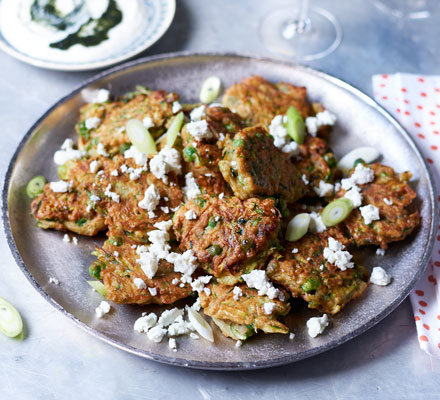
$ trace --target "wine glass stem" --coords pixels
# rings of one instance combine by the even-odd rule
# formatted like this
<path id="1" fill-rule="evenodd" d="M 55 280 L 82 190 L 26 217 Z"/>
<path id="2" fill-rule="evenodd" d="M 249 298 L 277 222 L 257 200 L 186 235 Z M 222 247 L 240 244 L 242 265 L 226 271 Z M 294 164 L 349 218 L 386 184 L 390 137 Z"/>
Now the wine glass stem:
<path id="1" fill-rule="evenodd" d="M 309 15 L 309 0 L 300 0 L 298 18 L 296 19 L 289 19 L 286 24 L 282 31 L 282 35 L 286 40 L 293 38 L 294 36 L 302 34 L 310 30 L 311 26 Z"/>

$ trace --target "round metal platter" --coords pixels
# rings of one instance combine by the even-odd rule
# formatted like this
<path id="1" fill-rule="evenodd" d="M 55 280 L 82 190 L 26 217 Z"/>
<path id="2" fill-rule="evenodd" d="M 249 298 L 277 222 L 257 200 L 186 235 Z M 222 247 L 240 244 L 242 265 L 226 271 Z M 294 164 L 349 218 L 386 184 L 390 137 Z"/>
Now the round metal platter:
<path id="1" fill-rule="evenodd" d="M 382 109 L 371 99 L 343 81 L 306 67 L 267 59 L 233 55 L 179 53 L 138 60 L 107 71 L 90 80 L 57 103 L 41 117 L 24 137 L 11 161 L 5 180 L 3 192 L 3 219 L 9 245 L 18 265 L 39 293 L 67 317 L 91 334 L 121 349 L 146 358 L 165 363 L 196 368 L 228 370 L 262 368 L 284 364 L 303 359 L 335 347 L 369 329 L 396 308 L 407 296 L 427 265 L 435 237 L 437 211 L 433 185 L 424 161 L 406 132 Z M 294 340 L 289 340 L 288 335 L 260 334 L 250 339 L 240 348 L 235 347 L 235 342 L 224 337 L 214 325 L 215 343 L 183 337 L 178 337 L 178 352 L 172 352 L 166 340 L 157 345 L 133 330 L 133 324 L 143 311 L 161 311 L 161 306 L 147 306 L 114 305 L 110 314 L 99 320 L 94 311 L 102 298 L 85 283 L 89 278 L 88 267 L 94 258 L 90 254 L 94 247 L 103 243 L 104 236 L 93 238 L 79 237 L 78 247 L 62 242 L 63 233 L 38 229 L 29 213 L 30 199 L 26 196 L 25 187 L 29 179 L 36 175 L 43 175 L 49 180 L 57 180 L 56 169 L 51 159 L 66 137 L 75 137 L 74 125 L 78 117 L 78 109 L 84 103 L 80 92 L 84 88 L 109 88 L 115 97 L 131 90 L 139 83 L 151 88 L 178 92 L 183 102 L 197 102 L 201 84 L 206 77 L 213 75 L 220 77 L 225 88 L 251 74 L 259 74 L 272 81 L 285 81 L 307 87 L 309 99 L 321 102 L 339 118 L 331 137 L 331 146 L 339 157 L 349 150 L 362 145 L 375 146 L 382 154 L 381 161 L 398 171 L 411 170 L 414 176 L 411 184 L 418 194 L 417 203 L 420 208 L 422 219 L 422 226 L 403 242 L 392 244 L 384 257 L 375 256 L 375 248 L 365 248 L 358 255 L 358 260 L 370 270 L 374 265 L 383 265 L 393 276 L 392 283 L 386 287 L 371 285 L 361 298 L 351 303 L 339 314 L 331 318 L 331 323 L 323 334 L 313 339 L 307 335 L 306 320 L 319 314 L 298 301 L 294 302 L 286 323 L 296 335 Z M 49 277 L 56 277 L 62 283 L 58 285 L 49 284 Z"/>
<path id="2" fill-rule="evenodd" d="M 135 38 L 130 38 L 121 50 L 107 52 L 109 53 L 104 56 L 90 60 L 81 60 L 80 57 L 73 62 L 63 61 L 53 61 L 26 53 L 15 47 L 8 41 L 5 38 L 0 29 L 0 48 L 11 56 L 24 62 L 38 67 L 56 70 L 69 71 L 78 71 L 98 69 L 111 66 L 129 59 L 140 53 L 150 47 L 163 36 L 171 24 L 175 15 L 176 5 L 175 0 L 143 0 L 147 13 L 147 23 L 138 33 Z M 0 1 L 0 13 L 1 11 L 1 0 Z"/>

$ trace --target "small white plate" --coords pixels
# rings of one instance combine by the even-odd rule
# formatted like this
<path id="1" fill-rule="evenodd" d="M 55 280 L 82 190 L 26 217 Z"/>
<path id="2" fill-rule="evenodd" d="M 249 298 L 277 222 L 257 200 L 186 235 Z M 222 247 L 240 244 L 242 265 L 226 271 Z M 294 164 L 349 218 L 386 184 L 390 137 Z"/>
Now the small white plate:
<path id="1" fill-rule="evenodd" d="M 148 11 L 148 22 L 143 29 L 138 32 L 137 36 L 129 39 L 124 48 L 113 53 L 108 54 L 104 57 L 92 61 L 58 62 L 36 57 L 32 55 L 25 53 L 15 47 L 5 39 L 0 29 L 0 49 L 12 56 L 24 62 L 38 67 L 56 70 L 73 71 L 92 70 L 110 66 L 131 58 L 145 50 L 151 46 L 162 37 L 169 27 L 175 15 L 176 4 L 176 0 L 143 0 Z M 2 1 L 0 0 L 0 7 Z"/>

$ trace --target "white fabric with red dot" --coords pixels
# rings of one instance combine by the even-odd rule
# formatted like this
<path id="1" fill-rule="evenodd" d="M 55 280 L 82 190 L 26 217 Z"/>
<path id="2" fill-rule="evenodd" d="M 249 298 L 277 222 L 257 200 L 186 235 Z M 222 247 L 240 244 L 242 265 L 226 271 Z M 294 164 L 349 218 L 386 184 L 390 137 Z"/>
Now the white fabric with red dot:
<path id="1" fill-rule="evenodd" d="M 397 73 L 390 75 L 385 74 L 372 76 L 375 100 L 379 103 L 399 121 L 412 136 L 430 168 L 439 194 L 440 191 L 440 76 L 423 76 L 412 74 Z M 433 252 L 427 271 L 417 284 L 410 296 L 415 318 L 420 347 L 428 353 L 440 358 L 440 226 Z M 440 196 L 436 199 L 440 203 Z"/>

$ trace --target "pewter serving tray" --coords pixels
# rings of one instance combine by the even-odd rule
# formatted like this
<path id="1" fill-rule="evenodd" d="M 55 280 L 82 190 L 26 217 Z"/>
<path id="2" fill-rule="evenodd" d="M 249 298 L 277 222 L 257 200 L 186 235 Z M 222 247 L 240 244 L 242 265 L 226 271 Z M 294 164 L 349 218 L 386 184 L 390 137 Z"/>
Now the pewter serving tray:
<path id="1" fill-rule="evenodd" d="M 57 103 L 38 120 L 21 142 L 9 166 L 3 190 L 3 220 L 9 245 L 19 267 L 38 292 L 67 317 L 84 330 L 114 346 L 145 358 L 176 365 L 205 369 L 248 369 L 275 366 L 303 359 L 335 347 L 369 329 L 396 308 L 406 297 L 426 267 L 433 244 L 437 213 L 433 185 L 424 161 L 406 132 L 370 98 L 340 80 L 306 67 L 271 60 L 232 55 L 202 54 L 184 54 L 180 53 L 137 60 L 103 73 L 90 80 Z M 179 92 L 183 102 L 197 102 L 201 84 L 206 77 L 213 75 L 219 76 L 225 87 L 252 74 L 259 74 L 272 81 L 286 81 L 307 87 L 310 100 L 321 102 L 339 118 L 331 138 L 331 146 L 339 157 L 351 149 L 363 145 L 375 146 L 382 154 L 382 161 L 397 171 L 412 170 L 414 177 L 411 185 L 417 192 L 423 225 L 405 241 L 392 244 L 384 257 L 375 256 L 375 248 L 363 249 L 358 256 L 367 268 L 377 265 L 383 265 L 393 276 L 393 282 L 387 288 L 371 285 L 363 296 L 334 317 L 324 334 L 314 339 L 308 336 L 305 324 L 309 317 L 319 315 L 316 311 L 308 310 L 301 301 L 293 301 L 291 314 L 285 321 L 297 337 L 290 341 L 287 334 L 256 335 L 239 348 L 234 346 L 235 342 L 222 336 L 214 324 L 215 343 L 183 337 L 177 338 L 178 352 L 172 352 L 166 340 L 157 345 L 133 330 L 133 324 L 143 311 L 161 311 L 161 306 L 146 306 L 114 305 L 110 314 L 101 319 L 97 318 L 94 311 L 102 298 L 88 286 L 88 267 L 94 259 L 90 252 L 104 241 L 104 236 L 93 238 L 79 237 L 78 247 L 62 242 L 63 233 L 38 229 L 29 214 L 30 199 L 26 196 L 25 187 L 31 177 L 42 174 L 49 180 L 57 180 L 56 168 L 52 161 L 53 154 L 67 137 L 75 138 L 74 125 L 78 117 L 78 110 L 83 102 L 80 92 L 84 87 L 109 88 L 114 96 L 131 90 L 139 83 L 151 88 Z M 60 286 L 47 283 L 52 275 L 61 281 Z"/>

